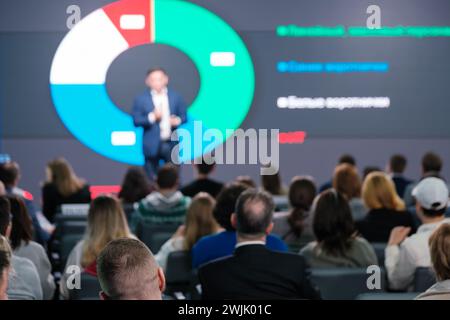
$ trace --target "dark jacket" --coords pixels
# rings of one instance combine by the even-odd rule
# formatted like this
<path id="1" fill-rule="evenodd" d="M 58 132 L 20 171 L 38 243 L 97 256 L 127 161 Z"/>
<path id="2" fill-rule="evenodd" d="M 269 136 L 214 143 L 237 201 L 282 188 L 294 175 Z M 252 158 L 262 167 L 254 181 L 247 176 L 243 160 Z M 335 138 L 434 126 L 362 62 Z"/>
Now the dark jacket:
<path id="1" fill-rule="evenodd" d="M 408 211 L 399 211 L 388 209 L 371 209 L 364 219 L 356 222 L 356 225 L 358 230 L 364 238 L 370 242 L 376 242 L 387 243 L 392 229 L 398 226 L 412 227 L 411 233 L 415 233 L 416 227 L 413 217 Z"/>
<path id="2" fill-rule="evenodd" d="M 205 179 L 198 179 L 183 187 L 180 190 L 183 194 L 192 198 L 196 195 L 201 192 L 205 192 L 209 194 L 213 197 L 215 198 L 222 189 L 223 188 L 223 184 L 214 180 L 207 178 L 203 178 Z"/>
<path id="3" fill-rule="evenodd" d="M 406 178 L 400 175 L 394 175 L 392 178 L 393 182 L 394 182 L 397 193 L 402 199 L 403 197 L 407 186 L 413 182 L 413 181 Z"/>
<path id="4" fill-rule="evenodd" d="M 202 266 L 199 271 L 199 277 L 202 287 L 202 299 L 320 299 L 319 291 L 311 283 L 307 263 L 301 255 L 271 251 L 261 244 L 251 244 L 236 248 L 233 256 L 217 260 Z"/>

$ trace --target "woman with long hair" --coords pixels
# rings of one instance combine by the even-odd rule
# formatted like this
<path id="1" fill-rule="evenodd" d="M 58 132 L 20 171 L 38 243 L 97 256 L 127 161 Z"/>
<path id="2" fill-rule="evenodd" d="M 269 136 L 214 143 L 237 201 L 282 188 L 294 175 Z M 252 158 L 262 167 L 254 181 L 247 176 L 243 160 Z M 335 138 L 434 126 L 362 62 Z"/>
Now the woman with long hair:
<path id="1" fill-rule="evenodd" d="M 66 267 L 73 266 L 78 266 L 87 273 L 96 276 L 96 261 L 99 254 L 110 241 L 121 238 L 134 238 L 129 229 L 125 214 L 119 200 L 112 196 L 100 196 L 93 200 L 90 206 L 88 214 L 87 227 L 83 238 L 72 250 L 67 260 Z M 68 290 L 66 286 L 67 274 L 65 272 L 60 283 L 60 290 L 61 294 L 64 298 L 68 298 Z"/>
<path id="2" fill-rule="evenodd" d="M 68 203 L 89 203 L 91 199 L 89 185 L 82 179 L 76 175 L 72 167 L 66 159 L 62 158 L 58 158 L 49 162 L 46 169 L 46 181 L 42 189 L 43 212 L 47 219 L 52 222 L 59 206 Z"/>
<path id="3" fill-rule="evenodd" d="M 398 195 L 396 191 L 395 186 L 391 178 L 385 172 L 371 172 L 365 179 L 362 188 L 362 197 L 365 205 L 369 210 L 366 216 L 361 220 L 357 222 L 357 228 L 364 238 L 371 242 L 378 242 L 387 243 L 392 229 L 397 226 L 411 227 L 413 234 L 416 229 L 413 217 L 409 212 L 405 210 L 405 205 L 403 201 Z"/>
<path id="4" fill-rule="evenodd" d="M 302 245 L 312 240 L 311 232 L 307 231 L 311 207 L 317 192 L 316 186 L 311 178 L 298 176 L 293 178 L 288 191 L 288 197 L 291 210 L 287 212 L 274 213 L 274 226 L 273 233 L 278 234 L 286 243 L 289 247 L 291 251 L 298 252 Z"/>
<path id="5" fill-rule="evenodd" d="M 22 199 L 16 196 L 7 196 L 10 203 L 12 218 L 12 224 L 11 233 L 9 237 L 11 245 L 14 255 L 29 259 L 35 266 L 38 272 L 41 284 L 43 296 L 44 299 L 49 300 L 53 298 L 55 291 L 55 284 L 53 276 L 51 273 L 51 265 L 47 254 L 44 248 L 39 244 L 33 241 L 33 229 L 31 219 L 27 211 L 27 207 Z"/>
<path id="6" fill-rule="evenodd" d="M 365 239 L 357 236 L 356 230 L 348 202 L 345 197 L 340 194 L 334 189 L 330 189 L 321 193 L 315 206 L 315 211 L 313 221 L 313 229 L 316 237 L 316 241 L 309 243 L 301 252 L 313 268 L 330 267 L 353 267 L 358 268 L 377 264 L 377 258 L 373 248 Z"/>
<path id="7" fill-rule="evenodd" d="M 175 234 L 163 245 L 155 257 L 162 268 L 165 269 L 167 265 L 167 258 L 171 252 L 184 250 L 186 251 L 190 251 L 194 245 L 201 237 L 216 233 L 220 230 L 220 228 L 213 215 L 213 211 L 215 204 L 215 200 L 208 193 L 200 192 L 192 200 L 186 214 L 185 224 L 179 228 Z"/>

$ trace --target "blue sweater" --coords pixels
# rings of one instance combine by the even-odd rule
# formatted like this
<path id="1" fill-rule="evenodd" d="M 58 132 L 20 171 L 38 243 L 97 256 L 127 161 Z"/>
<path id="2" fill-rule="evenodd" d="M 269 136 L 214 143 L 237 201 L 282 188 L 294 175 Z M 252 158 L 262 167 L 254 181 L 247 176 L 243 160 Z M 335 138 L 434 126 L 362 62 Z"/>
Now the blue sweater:
<path id="1" fill-rule="evenodd" d="M 233 254 L 236 243 L 236 231 L 224 231 L 219 233 L 201 238 L 195 245 L 192 250 L 192 260 L 193 268 L 197 268 L 202 265 L 213 260 Z M 266 241 L 266 247 L 274 251 L 287 252 L 288 248 L 284 242 L 279 238 L 273 235 L 268 235 Z"/>

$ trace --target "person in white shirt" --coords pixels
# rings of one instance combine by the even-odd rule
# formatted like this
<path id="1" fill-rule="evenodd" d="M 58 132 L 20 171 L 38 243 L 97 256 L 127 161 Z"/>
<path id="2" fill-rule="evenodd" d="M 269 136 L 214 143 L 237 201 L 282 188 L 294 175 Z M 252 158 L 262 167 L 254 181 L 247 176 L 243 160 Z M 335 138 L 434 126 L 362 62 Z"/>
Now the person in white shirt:
<path id="1" fill-rule="evenodd" d="M 389 241 L 385 251 L 385 265 L 388 277 L 390 288 L 397 290 L 405 290 L 409 289 L 413 282 L 416 268 L 421 267 L 431 267 L 431 261 L 429 247 L 429 239 L 434 230 L 444 223 L 450 223 L 450 219 L 446 219 L 444 215 L 449 201 L 449 191 L 444 181 L 435 177 L 424 178 L 411 192 L 416 200 L 416 210 L 422 224 L 418 229 L 416 234 L 406 237 L 410 231 L 410 227 L 396 227 L 391 232 Z"/>
<path id="2" fill-rule="evenodd" d="M 180 95 L 168 88 L 169 80 L 167 72 L 161 68 L 155 68 L 148 71 L 145 83 L 148 88 L 144 93 L 136 98 L 133 105 L 132 113 L 134 125 L 138 127 L 142 127 L 144 131 L 143 138 L 143 151 L 145 158 L 145 165 L 144 167 L 149 178 L 153 179 L 159 167 L 160 161 L 169 162 L 175 162 L 171 158 L 171 152 L 176 143 L 171 138 L 173 131 L 177 129 L 181 124 L 185 123 L 187 118 L 186 111 L 186 106 Z"/>

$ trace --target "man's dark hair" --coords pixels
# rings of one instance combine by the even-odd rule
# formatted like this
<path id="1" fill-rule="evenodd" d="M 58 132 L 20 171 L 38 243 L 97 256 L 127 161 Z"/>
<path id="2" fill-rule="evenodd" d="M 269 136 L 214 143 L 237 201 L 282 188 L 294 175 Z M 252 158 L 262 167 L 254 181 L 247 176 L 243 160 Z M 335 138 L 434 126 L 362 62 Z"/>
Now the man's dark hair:
<path id="1" fill-rule="evenodd" d="M 160 292 L 158 286 L 157 275 L 158 265 L 149 249 L 139 240 L 127 238 L 112 240 L 101 252 L 97 260 L 97 273 L 100 285 L 104 293 L 111 299 L 145 299 L 145 295 L 153 292 L 156 293 Z"/>
<path id="2" fill-rule="evenodd" d="M 156 67 L 152 68 L 148 70 L 146 75 L 147 77 L 151 74 L 155 72 L 161 72 L 167 76 L 168 74 L 164 68 L 160 67 Z"/>
<path id="3" fill-rule="evenodd" d="M 352 155 L 348 154 L 343 154 L 339 159 L 338 163 L 341 164 L 345 163 L 353 165 L 356 165 L 356 161 L 354 157 Z"/>
<path id="4" fill-rule="evenodd" d="M 339 256 L 344 254 L 351 245 L 351 240 L 355 230 L 354 220 L 353 220 L 350 207 L 346 199 L 334 189 L 326 190 L 320 195 L 316 205 L 313 221 L 313 230 L 317 240 L 320 244 L 325 252 L 329 254 Z"/>
<path id="5" fill-rule="evenodd" d="M 233 231 L 235 230 L 230 221 L 232 213 L 235 213 L 236 203 L 238 198 L 248 187 L 241 183 L 233 182 L 233 183 L 226 185 L 222 190 L 217 196 L 216 200 L 216 204 L 213 210 L 213 214 L 218 224 L 228 231 Z"/>
<path id="6" fill-rule="evenodd" d="M 166 164 L 158 170 L 157 177 L 156 181 L 159 187 L 163 189 L 170 189 L 176 187 L 176 186 L 178 182 L 178 168 L 174 165 L 169 163 L 167 164 Z"/>
<path id="7" fill-rule="evenodd" d="M 407 160 L 405 156 L 398 154 L 394 154 L 390 159 L 390 168 L 393 173 L 403 173 L 405 169 L 407 164 Z"/>
<path id="8" fill-rule="evenodd" d="M 6 188 L 8 188 L 14 185 L 20 174 L 20 169 L 19 165 L 15 162 L 7 162 L 9 163 L 0 164 L 0 181 L 2 181 Z"/>
<path id="9" fill-rule="evenodd" d="M 6 235 L 6 231 L 8 227 L 11 222 L 11 208 L 10 203 L 7 197 L 3 196 L 0 196 L 0 234 L 4 236 Z"/>
<path id="10" fill-rule="evenodd" d="M 267 228 L 271 223 L 275 206 L 271 195 L 264 191 L 258 191 L 255 189 L 250 189 L 243 192 L 238 198 L 236 206 L 237 228 L 237 232 L 241 234 L 258 236 L 259 235 L 265 234 Z"/>
<path id="11" fill-rule="evenodd" d="M 206 175 L 210 174 L 215 167 L 216 165 L 215 163 L 209 164 L 208 164 L 203 161 L 201 162 L 203 163 L 197 164 L 196 163 L 196 167 L 199 173 L 202 174 Z"/>
<path id="12" fill-rule="evenodd" d="M 447 206 L 443 208 L 438 210 L 428 209 L 426 209 L 422 207 L 421 208 L 423 214 L 428 217 L 431 218 L 439 217 L 445 215 L 447 208 Z"/>
<path id="13" fill-rule="evenodd" d="M 440 172 L 442 168 L 442 160 L 438 154 L 432 152 L 428 152 L 423 156 L 422 161 L 422 168 L 424 173 L 433 172 Z"/>

